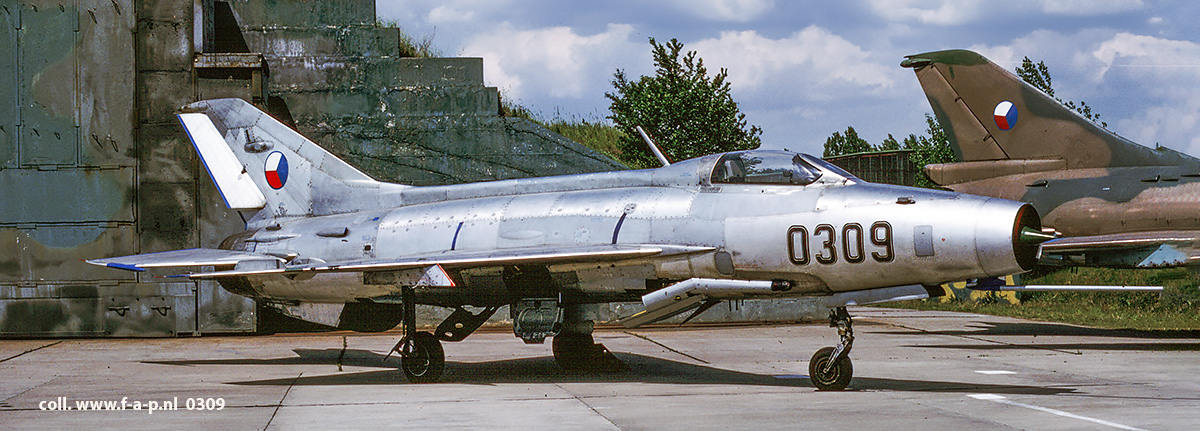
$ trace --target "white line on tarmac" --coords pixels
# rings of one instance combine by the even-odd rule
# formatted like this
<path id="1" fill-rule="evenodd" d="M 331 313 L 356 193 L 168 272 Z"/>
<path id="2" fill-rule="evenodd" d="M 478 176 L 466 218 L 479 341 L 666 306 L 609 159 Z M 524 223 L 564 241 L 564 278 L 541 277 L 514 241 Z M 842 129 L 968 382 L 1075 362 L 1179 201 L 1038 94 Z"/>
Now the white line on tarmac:
<path id="1" fill-rule="evenodd" d="M 976 373 L 988 375 L 1008 375 L 1017 374 L 1016 372 L 1003 370 L 977 370 Z"/>
<path id="2" fill-rule="evenodd" d="M 1021 407 L 1049 413 L 1060 416 L 1087 421 L 1124 430 L 1135 431 L 1148 431 L 1143 429 L 1103 420 L 1074 414 L 1063 411 L 1011 401 L 1003 396 L 992 394 L 970 394 L 969 397 L 980 400 L 992 401 L 1003 404 Z"/>

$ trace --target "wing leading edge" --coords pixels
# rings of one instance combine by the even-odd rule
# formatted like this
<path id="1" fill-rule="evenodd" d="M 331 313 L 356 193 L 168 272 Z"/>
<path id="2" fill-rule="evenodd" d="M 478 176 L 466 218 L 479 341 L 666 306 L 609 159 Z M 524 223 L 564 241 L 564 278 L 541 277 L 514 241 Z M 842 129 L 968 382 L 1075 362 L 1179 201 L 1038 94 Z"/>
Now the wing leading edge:
<path id="1" fill-rule="evenodd" d="M 452 251 L 393 259 L 381 259 L 341 263 L 324 263 L 308 265 L 290 265 L 283 259 L 267 255 L 224 250 L 195 249 L 103 259 L 88 260 L 92 264 L 130 270 L 143 270 L 147 268 L 205 266 L 233 266 L 235 269 L 194 273 L 185 276 L 195 279 L 205 279 L 259 275 L 335 272 L 364 272 L 415 269 L 436 266 L 455 269 L 517 265 L 553 265 L 607 262 L 656 256 L 661 257 L 686 255 L 715 251 L 712 247 L 660 245 L 604 245 L 575 247 L 537 247 L 483 251 Z M 258 264 L 269 263 L 269 267 Z"/>
<path id="2" fill-rule="evenodd" d="M 1200 263 L 1200 251 L 1196 246 L 1200 241 L 1200 232 L 1192 231 L 1155 231 L 1079 237 L 1071 237 L 1056 239 L 1042 244 L 1040 263 L 1056 265 L 1081 265 L 1138 268 L 1156 268 L 1195 265 Z"/>
<path id="3" fill-rule="evenodd" d="M 253 261 L 258 262 L 284 262 L 281 258 L 268 255 L 228 250 L 198 248 L 109 258 L 85 260 L 90 264 L 133 271 L 143 271 L 153 268 L 164 268 L 206 266 L 236 266 L 240 263 Z"/>

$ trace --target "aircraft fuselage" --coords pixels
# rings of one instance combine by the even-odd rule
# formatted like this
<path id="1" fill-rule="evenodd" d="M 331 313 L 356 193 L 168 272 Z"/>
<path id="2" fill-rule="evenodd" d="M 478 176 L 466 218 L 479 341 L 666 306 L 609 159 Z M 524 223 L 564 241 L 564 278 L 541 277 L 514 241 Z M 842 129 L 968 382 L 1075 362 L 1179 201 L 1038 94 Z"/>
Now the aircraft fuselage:
<path id="1" fill-rule="evenodd" d="M 696 180 L 698 170 L 706 180 L 718 156 L 711 156 L 658 169 L 403 189 L 381 197 L 381 201 L 402 203 L 396 208 L 303 218 L 274 218 L 275 223 L 233 236 L 222 247 L 292 258 L 294 263 L 366 261 L 393 257 L 554 246 L 670 244 L 710 248 L 710 252 L 685 254 L 673 259 L 627 259 L 620 262 L 558 265 L 548 267 L 552 285 L 583 302 L 635 300 L 663 282 L 697 278 L 788 280 L 795 295 L 820 295 L 909 284 L 930 285 L 985 275 L 1001 275 L 1022 271 L 1013 250 L 1012 233 L 1022 207 L 1019 203 L 947 192 L 866 183 L 827 172 L 822 180 L 806 185 L 766 184 L 722 184 Z M 317 302 L 343 302 L 396 295 L 397 285 L 375 283 L 366 273 L 331 273 L 314 275 L 263 275 L 248 277 L 255 297 Z M 531 293 L 515 291 L 501 270 L 449 270 L 456 287 L 426 288 L 421 292 L 422 302 L 486 306 L 506 303 Z"/>

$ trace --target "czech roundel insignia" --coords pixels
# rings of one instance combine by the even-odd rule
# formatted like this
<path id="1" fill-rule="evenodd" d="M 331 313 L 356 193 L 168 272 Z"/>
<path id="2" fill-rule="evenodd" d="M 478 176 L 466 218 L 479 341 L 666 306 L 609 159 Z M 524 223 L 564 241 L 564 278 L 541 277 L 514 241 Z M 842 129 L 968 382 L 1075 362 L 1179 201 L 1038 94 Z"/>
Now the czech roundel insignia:
<path id="1" fill-rule="evenodd" d="M 265 165 L 265 174 L 267 182 L 273 189 L 281 189 L 286 183 L 288 175 L 288 163 L 286 158 L 280 151 L 275 151 L 268 155 Z"/>
<path id="2" fill-rule="evenodd" d="M 1017 123 L 1018 115 L 1018 111 L 1012 102 L 1008 101 L 1002 101 L 995 107 L 994 114 L 994 118 L 997 125 L 1001 130 L 1009 130 Z"/>

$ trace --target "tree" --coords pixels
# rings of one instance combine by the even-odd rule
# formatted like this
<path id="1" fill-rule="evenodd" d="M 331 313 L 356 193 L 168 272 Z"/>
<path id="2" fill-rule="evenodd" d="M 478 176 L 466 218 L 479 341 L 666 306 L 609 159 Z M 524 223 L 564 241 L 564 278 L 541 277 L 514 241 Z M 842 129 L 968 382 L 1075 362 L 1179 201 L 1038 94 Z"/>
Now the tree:
<path id="1" fill-rule="evenodd" d="M 957 157 L 950 145 L 948 137 L 939 122 L 933 115 L 926 113 L 925 117 L 927 125 L 925 135 L 918 136 L 910 134 L 903 142 L 903 148 L 913 150 L 909 157 L 910 161 L 920 168 L 917 173 L 916 182 L 917 187 L 938 188 L 937 184 L 932 181 L 924 171 L 924 166 L 929 164 L 950 163 L 957 161 Z"/>
<path id="2" fill-rule="evenodd" d="M 858 135 L 855 129 L 851 126 L 846 128 L 845 135 L 840 132 L 836 132 L 826 140 L 822 157 L 827 157 L 873 151 L 877 149 Z"/>
<path id="3" fill-rule="evenodd" d="M 683 44 L 674 39 L 665 44 L 658 44 L 654 38 L 650 38 L 656 71 L 655 76 L 643 76 L 632 82 L 620 68 L 615 73 L 612 82 L 616 92 L 604 94 L 611 102 L 609 117 L 624 134 L 620 142 L 620 148 L 628 165 L 641 168 L 657 166 L 658 162 L 634 129 L 640 125 L 651 135 L 668 160 L 678 161 L 714 153 L 757 148 L 761 143 L 759 126 L 749 126 L 730 94 L 730 84 L 726 80 L 728 70 L 722 69 L 710 79 L 702 61 L 693 50 L 683 53 Z"/>
<path id="4" fill-rule="evenodd" d="M 1051 76 L 1047 66 L 1041 61 L 1034 63 L 1029 57 L 1025 56 L 1022 61 L 1022 65 L 1016 68 L 1016 74 L 1027 83 L 1037 88 L 1064 105 L 1068 108 L 1075 111 L 1084 117 L 1093 122 L 1098 124 L 1102 127 L 1107 128 L 1107 123 L 1100 120 L 1100 115 L 1092 111 L 1091 107 L 1081 100 L 1077 105 L 1071 101 L 1064 101 L 1054 95 Z"/>
<path id="5" fill-rule="evenodd" d="M 923 167 L 928 164 L 949 163 L 957 160 L 944 130 L 935 117 L 927 113 L 925 116 L 927 127 L 924 135 L 911 134 L 899 143 L 891 133 L 878 145 L 872 145 L 864 139 L 860 138 L 853 127 L 847 127 L 845 133 L 835 132 L 825 143 L 823 157 L 827 157 L 875 151 L 912 150 L 909 159 L 917 168 L 915 185 L 927 188 L 939 188 L 924 172 Z"/>

